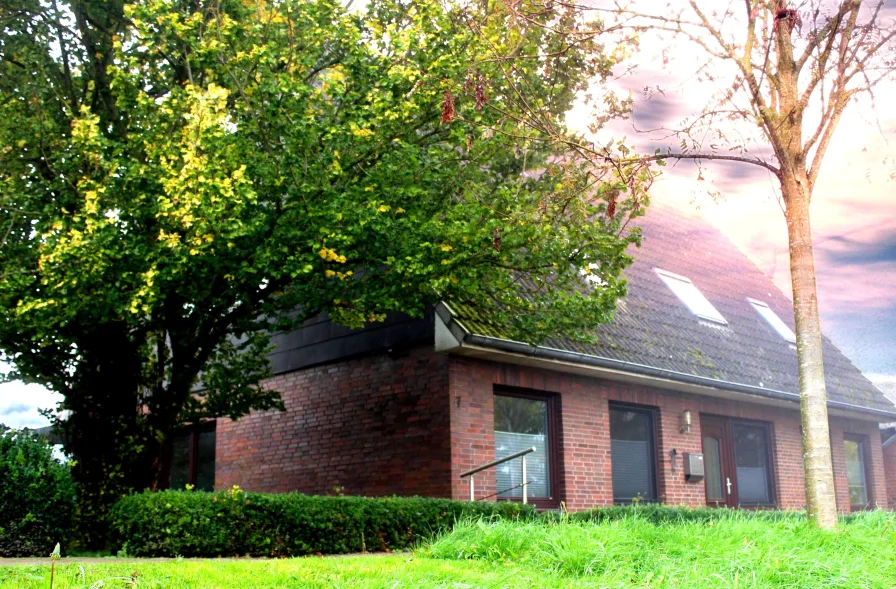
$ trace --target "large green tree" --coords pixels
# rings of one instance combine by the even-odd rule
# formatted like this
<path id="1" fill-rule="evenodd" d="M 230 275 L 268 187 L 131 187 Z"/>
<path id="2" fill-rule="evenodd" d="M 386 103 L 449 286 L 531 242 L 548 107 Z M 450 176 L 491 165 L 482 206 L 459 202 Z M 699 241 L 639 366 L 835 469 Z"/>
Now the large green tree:
<path id="1" fill-rule="evenodd" d="M 613 209 L 621 189 L 636 195 L 627 201 L 637 211 L 647 178 L 618 167 L 598 171 L 563 155 L 563 114 L 588 80 L 608 74 L 615 61 L 591 40 L 582 40 L 575 51 L 550 28 L 517 21 L 498 6 L 446 6 L 437 1 L 376 0 L 354 13 L 337 0 L 141 0 L 6 0 L 0 10 L 0 347 L 18 377 L 63 394 L 61 428 L 76 462 L 82 532 L 101 521 L 107 505 L 129 490 L 155 487 L 165 476 L 165 445 L 177 423 L 280 407 L 278 392 L 263 388 L 270 334 L 325 311 L 349 326 L 360 326 L 395 310 L 419 315 L 427 304 L 451 298 L 490 308 L 500 323 L 531 342 L 557 332 L 580 336 L 588 326 L 608 320 L 625 287 L 618 275 L 627 262 L 622 226 L 631 211 Z M 582 270 L 599 274 L 599 280 L 582 281 Z M 558 17 L 544 12 L 542 25 Z M 100 531 L 85 538 L 99 543 Z"/>

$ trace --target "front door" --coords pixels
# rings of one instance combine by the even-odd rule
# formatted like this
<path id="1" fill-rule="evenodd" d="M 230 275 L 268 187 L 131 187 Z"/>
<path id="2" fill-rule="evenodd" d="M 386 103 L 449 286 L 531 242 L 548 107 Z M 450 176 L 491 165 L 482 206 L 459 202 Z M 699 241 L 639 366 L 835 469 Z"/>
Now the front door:
<path id="1" fill-rule="evenodd" d="M 702 442 L 704 458 L 706 500 L 707 505 L 717 507 L 774 506 L 774 490 L 770 442 L 770 426 L 764 423 L 710 416 L 701 416 Z"/>
<path id="2" fill-rule="evenodd" d="M 730 447 L 726 421 L 704 417 L 701 419 L 702 441 L 704 459 L 706 499 L 707 505 L 714 507 L 737 507 L 734 485 L 731 480 Z"/>

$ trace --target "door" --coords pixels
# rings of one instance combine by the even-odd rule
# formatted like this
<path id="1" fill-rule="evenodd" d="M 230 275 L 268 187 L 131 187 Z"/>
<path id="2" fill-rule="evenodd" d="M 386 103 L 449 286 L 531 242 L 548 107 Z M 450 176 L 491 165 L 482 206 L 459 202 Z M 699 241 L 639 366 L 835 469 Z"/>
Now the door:
<path id="1" fill-rule="evenodd" d="M 769 425 L 764 423 L 718 417 L 703 416 L 701 420 L 702 440 L 704 459 L 706 499 L 707 505 L 717 507 L 766 507 L 774 505 L 774 492 Z"/>
<path id="2" fill-rule="evenodd" d="M 730 453 L 730 439 L 726 421 L 704 417 L 701 419 L 702 445 L 704 457 L 704 478 L 706 493 L 706 502 L 708 506 L 717 507 L 736 507 L 737 503 L 732 480 Z"/>

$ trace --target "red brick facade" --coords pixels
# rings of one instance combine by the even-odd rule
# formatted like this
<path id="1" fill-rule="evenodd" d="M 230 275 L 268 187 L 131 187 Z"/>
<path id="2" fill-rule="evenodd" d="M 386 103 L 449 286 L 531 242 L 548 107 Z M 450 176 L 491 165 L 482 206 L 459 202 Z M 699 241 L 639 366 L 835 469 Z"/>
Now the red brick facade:
<path id="1" fill-rule="evenodd" d="M 379 354 L 282 375 L 269 381 L 282 392 L 287 411 L 254 414 L 237 422 L 218 422 L 217 436 L 216 489 L 237 484 L 248 490 L 326 493 L 340 485 L 346 494 L 448 496 L 467 500 L 470 492 L 460 473 L 495 459 L 493 399 L 496 385 L 555 394 L 559 408 L 558 495 L 572 511 L 613 503 L 608 403 L 612 401 L 644 405 L 656 408 L 657 483 L 660 500 L 668 504 L 705 505 L 704 484 L 686 482 L 681 469 L 681 453 L 702 451 L 700 415 L 712 415 L 754 420 L 769 424 L 776 505 L 784 509 L 802 509 L 805 504 L 798 410 L 655 389 L 523 366 L 437 354 L 422 346 L 400 360 Z M 841 511 L 849 511 L 843 443 L 844 434 L 866 436 L 868 452 L 869 493 L 873 502 L 882 506 L 887 503 L 883 455 L 876 422 L 836 418 L 832 418 L 831 434 L 838 501 Z M 493 468 L 476 475 L 477 498 L 496 492 Z M 693 414 L 693 423 L 688 433 L 679 433 L 680 417 L 687 408 Z M 677 450 L 677 472 L 671 472 L 670 450 Z M 888 456 L 896 474 L 896 451 Z"/>
<path id="2" fill-rule="evenodd" d="M 394 359 L 385 354 L 348 360 L 276 376 L 266 384 L 280 391 L 287 411 L 252 414 L 235 422 L 218 420 L 215 489 L 225 489 L 235 485 L 251 491 L 276 492 L 296 491 L 312 494 L 328 494 L 339 486 L 347 495 L 403 495 L 450 496 L 449 481 L 448 358 L 431 352 L 431 348 L 416 348 L 407 356 Z"/>
<path id="3" fill-rule="evenodd" d="M 891 509 L 896 509 L 896 443 L 890 443 L 887 447 L 883 449 L 883 457 L 886 483 L 886 487 L 888 494 L 888 501 L 887 506 Z"/>

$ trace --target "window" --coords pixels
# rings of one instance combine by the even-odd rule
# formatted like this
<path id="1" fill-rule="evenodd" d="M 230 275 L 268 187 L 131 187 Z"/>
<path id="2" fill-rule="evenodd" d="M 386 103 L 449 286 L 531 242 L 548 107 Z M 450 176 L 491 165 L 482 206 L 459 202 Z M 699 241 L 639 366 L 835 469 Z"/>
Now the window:
<path id="1" fill-rule="evenodd" d="M 851 509 L 856 510 L 865 509 L 870 503 L 865 451 L 866 447 L 864 436 L 857 436 L 845 435 L 844 444 L 849 495 Z"/>
<path id="2" fill-rule="evenodd" d="M 656 484 L 656 460 L 654 426 L 654 414 L 653 409 L 615 404 L 610 406 L 610 431 L 613 490 L 615 503 L 629 503 L 636 500 L 655 501 L 657 497 Z"/>
<path id="3" fill-rule="evenodd" d="M 783 338 L 788 342 L 792 343 L 796 343 L 796 337 L 794 333 L 767 304 L 761 301 L 750 298 L 747 299 L 753 307 L 766 322 Z"/>
<path id="4" fill-rule="evenodd" d="M 554 397 L 525 393 L 496 393 L 494 397 L 494 421 L 495 459 L 501 458 L 534 446 L 536 451 L 526 455 L 528 486 L 527 495 L 536 504 L 548 505 L 556 503 L 554 499 L 556 484 L 554 475 L 556 468 L 552 454 L 557 444 L 551 439 L 556 429 L 552 424 Z M 522 498 L 522 479 L 521 458 L 500 464 L 496 468 L 496 483 L 499 498 L 507 499 Z"/>
<path id="5" fill-rule="evenodd" d="M 725 325 L 727 325 L 727 321 L 715 308 L 688 278 L 659 269 L 654 269 L 657 274 L 669 288 L 688 308 L 693 314 L 700 318 Z"/>
<path id="6" fill-rule="evenodd" d="M 169 488 L 181 490 L 188 484 L 193 485 L 197 490 L 214 490 L 215 466 L 215 449 L 216 435 L 214 422 L 210 422 L 188 426 L 175 433 L 171 445 L 171 457 L 169 483 Z"/>

